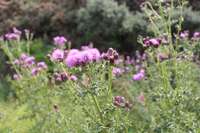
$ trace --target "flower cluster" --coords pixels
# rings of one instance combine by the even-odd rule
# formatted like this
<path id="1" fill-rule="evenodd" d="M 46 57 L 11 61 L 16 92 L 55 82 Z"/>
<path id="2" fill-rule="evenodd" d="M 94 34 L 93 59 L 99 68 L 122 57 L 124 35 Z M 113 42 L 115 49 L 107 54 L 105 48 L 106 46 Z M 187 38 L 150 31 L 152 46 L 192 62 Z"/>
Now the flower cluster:
<path id="1" fill-rule="evenodd" d="M 149 38 L 150 37 L 144 38 L 143 43 L 144 46 L 147 47 L 152 46 L 157 47 L 161 45 L 162 44 L 168 44 L 169 41 L 168 40 L 166 36 L 161 36 L 163 37 Z"/>
<path id="2" fill-rule="evenodd" d="M 115 50 L 111 48 L 109 48 L 107 52 L 102 54 L 101 57 L 106 60 L 110 61 L 110 63 L 113 63 L 111 64 L 115 63 L 115 62 L 119 57 L 119 55 L 116 50 Z"/>
<path id="3" fill-rule="evenodd" d="M 101 56 L 99 50 L 95 48 L 87 48 L 89 49 L 81 50 L 75 49 L 71 49 L 68 53 L 68 54 L 65 60 L 64 61 L 67 66 L 71 68 L 72 67 L 74 67 L 87 64 L 87 63 L 99 61 Z"/>
<path id="4" fill-rule="evenodd" d="M 14 26 L 13 31 L 13 32 L 5 34 L 5 39 L 10 41 L 13 40 L 20 40 L 20 39 L 22 32 L 16 28 Z"/>
<path id="5" fill-rule="evenodd" d="M 19 74 L 14 74 L 13 77 L 14 80 L 17 80 L 21 79 L 21 75 Z"/>
<path id="6" fill-rule="evenodd" d="M 78 79 L 75 75 L 71 75 L 65 72 L 58 72 L 54 73 L 53 77 L 55 82 L 57 83 L 61 83 L 66 81 L 69 80 L 73 81 L 77 81 Z"/>
<path id="7" fill-rule="evenodd" d="M 41 71 L 47 69 L 47 66 L 45 62 L 35 62 L 35 58 L 32 56 L 27 56 L 29 55 L 22 53 L 18 60 L 17 58 L 13 63 L 13 64 L 23 68 L 27 68 L 31 69 L 31 73 L 34 77 L 36 75 Z M 15 78 L 17 79 L 17 77 L 15 74 Z"/>
<path id="8" fill-rule="evenodd" d="M 194 40 L 196 40 L 200 39 L 200 32 L 194 32 L 193 37 Z"/>
<path id="9" fill-rule="evenodd" d="M 20 59 L 16 59 L 13 63 L 14 64 L 25 68 L 29 68 L 33 66 L 31 65 L 34 65 L 35 63 L 35 57 L 31 56 L 26 55 L 28 54 L 22 53 L 19 58 Z"/>
<path id="10" fill-rule="evenodd" d="M 116 77 L 118 77 L 122 75 L 124 71 L 124 70 L 120 68 L 114 67 L 112 71 L 112 74 Z"/>
<path id="11" fill-rule="evenodd" d="M 162 41 L 162 39 L 160 38 L 145 38 L 143 41 L 145 47 L 152 46 L 157 46 L 161 45 Z"/>
<path id="12" fill-rule="evenodd" d="M 60 62 L 64 60 L 66 51 L 65 51 L 61 49 L 57 49 L 57 48 L 53 50 L 51 54 L 47 55 L 49 56 L 51 61 L 53 61 Z"/>
<path id="13" fill-rule="evenodd" d="M 184 31 L 180 33 L 179 37 L 182 39 L 187 39 L 189 36 L 189 31 Z"/>
<path id="14" fill-rule="evenodd" d="M 53 38 L 54 42 L 55 45 L 62 48 L 63 47 L 64 47 L 67 42 L 67 39 L 63 36 L 57 36 Z"/>
<path id="15" fill-rule="evenodd" d="M 129 109 L 132 107 L 132 104 L 128 101 L 122 96 L 115 96 L 113 100 L 113 104 L 117 107 L 119 107 Z"/>
<path id="16" fill-rule="evenodd" d="M 136 81 L 142 80 L 145 76 L 145 70 L 143 69 L 142 68 L 139 72 L 133 75 L 132 79 Z"/>
<path id="17" fill-rule="evenodd" d="M 45 62 L 38 62 L 37 65 L 32 68 L 31 72 L 32 76 L 35 76 L 36 75 L 43 70 L 47 69 L 47 66 Z"/>
<path id="18" fill-rule="evenodd" d="M 187 30 L 182 32 L 179 34 L 180 39 L 185 40 L 183 39 L 188 39 L 190 36 L 191 33 L 191 41 L 192 40 L 194 40 L 195 41 L 200 39 L 200 32 L 197 31 L 193 33 L 188 32 L 190 31 Z"/>

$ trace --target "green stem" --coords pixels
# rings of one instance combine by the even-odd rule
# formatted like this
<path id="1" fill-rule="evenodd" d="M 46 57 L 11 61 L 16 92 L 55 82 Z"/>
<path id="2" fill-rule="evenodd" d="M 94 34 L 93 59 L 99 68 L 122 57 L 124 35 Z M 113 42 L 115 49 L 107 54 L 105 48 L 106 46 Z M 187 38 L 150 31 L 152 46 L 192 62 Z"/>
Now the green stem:
<path id="1" fill-rule="evenodd" d="M 112 70 L 113 68 L 110 64 L 109 68 L 108 77 L 109 84 L 108 82 L 108 93 L 112 101 L 113 96 L 112 91 L 112 77 L 113 79 L 112 74 Z"/>
<path id="2" fill-rule="evenodd" d="M 96 110 L 98 112 L 102 125 L 103 123 L 103 118 L 101 109 L 99 103 L 97 99 L 94 95 L 90 95 L 92 96 L 92 100 L 94 101 Z"/>

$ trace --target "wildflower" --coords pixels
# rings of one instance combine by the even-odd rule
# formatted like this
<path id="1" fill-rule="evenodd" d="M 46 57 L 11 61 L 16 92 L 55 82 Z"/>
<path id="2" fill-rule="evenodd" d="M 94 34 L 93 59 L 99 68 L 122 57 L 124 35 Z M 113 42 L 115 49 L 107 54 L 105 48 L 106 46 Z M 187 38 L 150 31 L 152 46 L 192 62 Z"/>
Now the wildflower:
<path id="1" fill-rule="evenodd" d="M 17 34 L 13 33 L 7 33 L 6 35 L 5 33 L 5 38 L 8 40 L 19 40 L 20 38 L 21 37 Z"/>
<path id="2" fill-rule="evenodd" d="M 18 74 L 14 74 L 13 77 L 14 80 L 19 80 L 21 77 L 22 76 Z"/>
<path id="3" fill-rule="evenodd" d="M 141 69 L 140 72 L 134 75 L 133 75 L 132 79 L 136 81 L 142 80 L 145 76 L 145 70 L 143 69 Z"/>
<path id="4" fill-rule="evenodd" d="M 193 40 L 199 40 L 200 38 L 200 32 L 194 32 L 192 39 Z"/>
<path id="5" fill-rule="evenodd" d="M 144 105 L 145 103 L 145 97 L 143 92 L 141 92 L 139 96 L 137 98 L 138 102 Z"/>
<path id="6" fill-rule="evenodd" d="M 22 32 L 16 28 L 14 26 L 13 31 L 14 32 L 5 34 L 5 38 L 10 41 L 13 40 L 20 40 L 20 39 Z"/>
<path id="7" fill-rule="evenodd" d="M 147 58 L 147 54 L 145 53 L 143 53 L 141 58 L 144 62 Z"/>
<path id="8" fill-rule="evenodd" d="M 107 52 L 102 54 L 101 57 L 106 60 L 110 61 L 110 63 L 114 64 L 114 63 L 119 57 L 119 55 L 116 50 L 115 50 L 111 48 L 109 48 Z"/>
<path id="9" fill-rule="evenodd" d="M 113 104 L 118 107 L 125 107 L 126 100 L 125 99 L 123 96 L 115 96 L 114 99 Z"/>
<path id="10" fill-rule="evenodd" d="M 32 68 L 31 73 L 32 76 L 36 76 L 39 72 L 38 68 Z"/>
<path id="11" fill-rule="evenodd" d="M 47 66 L 45 62 L 38 62 L 37 65 L 38 68 L 41 69 L 47 69 Z"/>
<path id="12" fill-rule="evenodd" d="M 99 50 L 95 48 L 91 48 L 91 49 L 86 50 L 92 58 L 92 61 L 98 61 L 99 60 L 101 56 Z"/>
<path id="13" fill-rule="evenodd" d="M 15 27 L 13 29 L 13 33 L 14 33 L 21 36 L 22 32 Z"/>
<path id="14" fill-rule="evenodd" d="M 125 108 L 125 109 L 129 110 L 132 106 L 133 105 L 122 96 L 115 96 L 113 100 L 113 104 L 117 107 Z"/>
<path id="15" fill-rule="evenodd" d="M 75 81 L 79 80 L 78 79 L 75 75 L 71 75 L 70 78 L 70 80 Z"/>
<path id="16" fill-rule="evenodd" d="M 35 64 L 35 57 L 31 56 L 26 58 L 25 58 L 24 62 L 26 66 L 30 66 L 34 64 Z"/>
<path id="17" fill-rule="evenodd" d="M 126 56 L 125 60 L 125 64 L 128 65 L 134 64 L 134 60 L 133 59 L 132 60 L 130 56 Z"/>
<path id="18" fill-rule="evenodd" d="M 187 39 L 189 36 L 189 31 L 185 31 L 181 32 L 179 36 L 180 36 L 181 39 Z"/>
<path id="19" fill-rule="evenodd" d="M 71 49 L 68 54 L 68 56 L 72 56 L 78 54 L 80 51 L 77 49 Z"/>
<path id="20" fill-rule="evenodd" d="M 87 50 L 92 48 L 92 46 L 88 45 L 90 46 L 81 46 L 81 50 Z"/>
<path id="21" fill-rule="evenodd" d="M 60 49 L 54 49 L 50 56 L 50 59 L 53 61 L 62 61 L 64 58 L 64 51 Z"/>
<path id="22" fill-rule="evenodd" d="M 23 52 L 20 56 L 20 60 L 24 60 L 29 56 L 27 55 L 24 53 Z"/>
<path id="23" fill-rule="evenodd" d="M 35 58 L 33 56 L 29 56 L 23 53 L 22 53 L 19 59 L 16 59 L 13 63 L 17 65 L 21 65 L 23 67 L 30 67 L 35 64 Z"/>
<path id="24" fill-rule="evenodd" d="M 117 77 L 118 77 L 123 73 L 122 69 L 115 67 L 114 67 L 112 71 L 113 75 Z"/>
<path id="25" fill-rule="evenodd" d="M 70 50 L 65 60 L 65 64 L 69 67 L 73 67 L 87 64 L 88 63 L 98 61 L 100 58 L 100 53 L 98 49 L 94 48 L 89 48 L 91 49 L 85 49 L 87 50 L 80 51 L 76 49 L 74 49 Z"/>
<path id="26" fill-rule="evenodd" d="M 60 47 L 64 47 L 66 42 L 67 42 L 67 39 L 65 37 L 61 36 L 58 36 L 54 37 L 53 41 L 54 39 L 54 44 Z"/>
<path id="27" fill-rule="evenodd" d="M 54 79 L 57 83 L 60 83 L 68 80 L 69 78 L 69 77 L 68 73 L 64 72 L 59 72 L 61 73 L 56 73 L 53 75 Z"/>
<path id="28" fill-rule="evenodd" d="M 20 61 L 17 59 L 13 61 L 13 64 L 16 65 L 20 65 Z"/>
<path id="29" fill-rule="evenodd" d="M 145 38 L 143 42 L 144 42 L 144 46 L 146 47 L 151 46 L 157 46 L 161 45 L 162 41 L 160 38 Z"/>
<path id="30" fill-rule="evenodd" d="M 65 58 L 65 63 L 68 67 L 72 68 L 70 67 L 74 67 L 80 65 L 81 65 L 82 59 L 82 57 L 80 56 L 82 56 L 80 52 L 75 53 L 77 54 L 73 53 L 73 55 L 70 51 L 66 59 Z"/>

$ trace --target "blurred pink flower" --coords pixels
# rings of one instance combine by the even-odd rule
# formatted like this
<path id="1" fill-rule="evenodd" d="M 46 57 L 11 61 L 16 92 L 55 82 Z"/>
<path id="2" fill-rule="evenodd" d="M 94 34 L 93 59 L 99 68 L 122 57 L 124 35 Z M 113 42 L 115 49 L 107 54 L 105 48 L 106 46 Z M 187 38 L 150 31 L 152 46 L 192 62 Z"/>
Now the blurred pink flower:
<path id="1" fill-rule="evenodd" d="M 54 44 L 60 47 L 64 47 L 67 42 L 67 39 L 63 36 L 57 36 L 53 38 L 54 42 Z"/>
<path id="2" fill-rule="evenodd" d="M 54 49 L 50 56 L 50 59 L 53 61 L 62 61 L 64 58 L 64 51 L 60 49 Z"/>
<path id="3" fill-rule="evenodd" d="M 113 75 L 117 77 L 120 77 L 118 76 L 122 75 L 123 71 L 122 69 L 115 67 L 114 67 L 112 71 Z"/>
<path id="4" fill-rule="evenodd" d="M 139 96 L 137 98 L 138 102 L 144 105 L 145 103 L 145 97 L 143 92 L 141 92 Z"/>
<path id="5" fill-rule="evenodd" d="M 136 81 L 142 80 L 145 76 L 145 70 L 143 69 L 141 69 L 139 73 L 138 71 L 138 73 L 133 75 L 132 79 Z"/>

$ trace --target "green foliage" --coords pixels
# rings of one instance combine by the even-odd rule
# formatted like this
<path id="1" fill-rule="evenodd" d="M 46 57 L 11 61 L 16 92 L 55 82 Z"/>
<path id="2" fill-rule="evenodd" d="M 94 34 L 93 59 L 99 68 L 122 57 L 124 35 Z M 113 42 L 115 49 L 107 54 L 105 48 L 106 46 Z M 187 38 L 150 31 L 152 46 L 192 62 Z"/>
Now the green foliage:
<path id="1" fill-rule="evenodd" d="M 120 5 L 116 2 L 113 0 L 88 0 L 86 6 L 86 7 L 81 8 L 78 14 L 78 29 L 82 32 L 84 37 L 85 37 L 85 41 L 91 40 L 91 41 L 95 42 L 96 46 L 101 47 L 99 48 L 110 47 L 120 48 L 120 43 L 123 43 L 120 38 L 125 34 L 129 34 L 133 36 L 137 34 L 136 31 L 141 31 L 145 29 L 146 22 L 143 15 L 139 13 L 134 13 L 130 11 L 129 10 L 126 5 Z"/>

